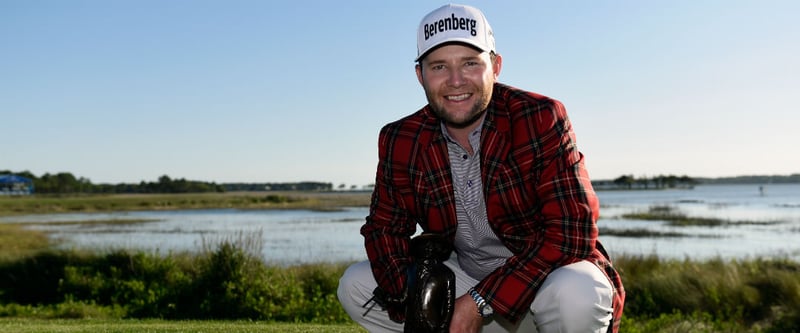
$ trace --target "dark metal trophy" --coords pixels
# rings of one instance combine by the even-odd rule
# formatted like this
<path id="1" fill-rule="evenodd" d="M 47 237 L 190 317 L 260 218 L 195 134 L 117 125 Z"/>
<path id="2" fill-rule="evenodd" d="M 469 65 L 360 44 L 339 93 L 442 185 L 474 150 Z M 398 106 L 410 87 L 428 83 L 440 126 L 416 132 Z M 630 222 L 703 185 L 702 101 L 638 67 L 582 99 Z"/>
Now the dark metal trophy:
<path id="1" fill-rule="evenodd" d="M 452 318 L 455 299 L 455 274 L 444 263 L 449 257 L 453 249 L 452 244 L 439 234 L 422 234 L 411 239 L 410 249 L 413 260 L 408 272 L 408 292 L 406 302 L 406 316 L 404 333 L 431 333 L 448 332 L 449 325 Z"/>

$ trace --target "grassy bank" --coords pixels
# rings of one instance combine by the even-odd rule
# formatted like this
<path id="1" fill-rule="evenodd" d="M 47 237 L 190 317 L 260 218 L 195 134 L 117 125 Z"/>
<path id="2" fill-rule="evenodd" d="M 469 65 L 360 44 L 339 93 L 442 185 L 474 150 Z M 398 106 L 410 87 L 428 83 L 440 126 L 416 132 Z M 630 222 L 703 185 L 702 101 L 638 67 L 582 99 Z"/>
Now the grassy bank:
<path id="1" fill-rule="evenodd" d="M 253 192 L 165 194 L 89 195 L 53 196 L 40 195 L 28 196 L 0 196 L 0 215 L 44 214 L 57 213 L 152 210 L 201 209 L 226 208 L 247 209 L 300 209 L 333 210 L 348 206 L 368 206 L 370 193 L 364 192 L 274 192 Z"/>
<path id="2" fill-rule="evenodd" d="M 104 253 L 90 253 L 43 248 L 0 260 L 0 319 L 0 331 L 39 332 L 205 332 L 301 331 L 305 332 L 358 331 L 336 300 L 335 293 L 339 278 L 347 264 L 315 264 L 285 267 L 270 266 L 257 258 L 258 244 L 245 238 L 222 241 L 200 253 L 161 255 L 123 251 Z M 616 262 L 628 291 L 622 333 L 661 332 L 800 332 L 800 263 L 785 259 L 756 258 L 748 260 L 668 260 L 651 257 L 617 257 Z M 35 232 L 22 229 L 15 231 L 18 235 Z M 61 331 L 49 329 L 56 326 L 63 327 Z"/>
<path id="3" fill-rule="evenodd" d="M 245 235 L 232 239 L 222 239 L 194 253 L 159 254 L 125 251 L 93 252 L 54 249 L 43 234 L 16 224 L 0 224 L 0 332 L 337 332 L 362 332 L 344 313 L 335 296 L 338 280 L 347 264 L 314 264 L 285 267 L 272 266 L 259 259 L 260 242 Z M 713 259 L 701 261 L 661 259 L 654 256 L 616 257 L 615 264 L 621 273 L 627 292 L 626 308 L 621 329 L 623 333 L 707 332 L 800 332 L 800 263 L 783 258 L 755 258 L 744 260 Z M 13 209 L 13 214 L 50 213 L 69 211 L 89 212 L 108 208 L 151 209 L 158 202 L 160 209 L 207 208 L 275 209 L 292 208 L 321 209 L 365 205 L 368 201 L 368 193 L 292 193 L 242 194 L 117 196 L 58 198 L 39 198 L 38 202 L 24 198 L 0 198 L 0 210 Z M 649 211 L 653 218 L 675 213 L 660 209 Z"/>

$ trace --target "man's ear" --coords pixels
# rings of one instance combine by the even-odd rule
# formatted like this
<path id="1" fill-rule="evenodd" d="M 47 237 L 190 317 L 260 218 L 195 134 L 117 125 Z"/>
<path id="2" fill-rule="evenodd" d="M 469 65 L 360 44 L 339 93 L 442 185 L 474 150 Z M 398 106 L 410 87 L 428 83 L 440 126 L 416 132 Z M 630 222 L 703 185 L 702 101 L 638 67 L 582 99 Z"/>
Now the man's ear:
<path id="1" fill-rule="evenodd" d="M 495 55 L 495 60 L 493 65 L 493 70 L 495 81 L 498 78 L 502 68 L 502 57 L 499 53 Z"/>
<path id="2" fill-rule="evenodd" d="M 423 85 L 423 77 L 422 68 L 420 63 L 417 63 L 415 66 L 415 70 L 418 80 L 421 85 Z"/>

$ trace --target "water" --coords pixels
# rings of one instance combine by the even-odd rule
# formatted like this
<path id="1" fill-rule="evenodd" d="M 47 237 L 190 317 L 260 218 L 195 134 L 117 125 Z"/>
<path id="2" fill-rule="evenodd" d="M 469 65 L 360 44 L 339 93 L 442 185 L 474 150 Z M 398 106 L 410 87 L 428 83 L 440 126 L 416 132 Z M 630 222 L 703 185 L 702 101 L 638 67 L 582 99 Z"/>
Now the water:
<path id="1" fill-rule="evenodd" d="M 11 221 L 30 223 L 30 228 L 50 232 L 51 237 L 64 241 L 62 247 L 111 249 L 118 248 L 141 249 L 165 253 L 183 251 L 197 251 L 222 239 L 235 240 L 247 235 L 260 235 L 263 239 L 263 256 L 270 262 L 282 264 L 294 264 L 307 262 L 338 261 L 353 261 L 365 258 L 362 241 L 358 232 L 367 213 L 367 208 L 350 208 L 337 212 L 322 212 L 303 210 L 246 210 L 224 209 L 165 211 L 120 212 L 116 213 L 36 215 L 0 219 L 0 222 Z M 52 222 L 122 220 L 154 220 L 154 222 L 123 224 L 45 224 L 40 222 Z"/>
<path id="2" fill-rule="evenodd" d="M 686 237 L 676 237 L 631 238 L 601 235 L 601 240 L 612 254 L 655 254 L 661 257 L 702 259 L 712 257 L 735 258 L 770 257 L 789 257 L 796 260 L 800 259 L 800 194 L 800 184 L 765 185 L 762 192 L 757 185 L 715 185 L 699 186 L 692 190 L 634 191 L 613 191 L 599 192 L 601 203 L 601 218 L 598 222 L 601 228 L 622 229 L 632 229 L 643 228 L 648 230 L 686 234 Z M 716 227 L 698 226 L 677 227 L 670 226 L 665 222 L 621 219 L 623 213 L 637 211 L 646 211 L 652 206 L 669 206 L 689 216 L 713 218 L 746 223 Z"/>
<path id="3" fill-rule="evenodd" d="M 712 257 L 743 258 L 780 256 L 800 260 L 800 184 L 766 186 L 762 196 L 757 185 L 715 185 L 699 186 L 692 190 L 630 191 L 600 191 L 601 215 L 598 225 L 604 229 L 620 230 L 641 228 L 654 231 L 683 233 L 685 237 L 650 237 L 638 238 L 601 235 L 601 240 L 612 256 L 627 254 L 655 254 L 662 257 L 703 259 Z M 366 258 L 359 230 L 368 212 L 367 208 L 349 208 L 339 212 L 321 212 L 302 210 L 267 210 L 263 211 L 224 209 L 210 210 L 128 212 L 81 214 L 34 215 L 0 218 L 0 222 L 27 222 L 30 228 L 49 231 L 52 237 L 63 241 L 62 246 L 68 248 L 97 248 L 102 249 L 125 248 L 169 253 L 179 251 L 196 251 L 221 239 L 235 239 L 244 235 L 260 236 L 263 240 L 263 256 L 269 263 L 294 264 L 312 262 L 336 262 L 362 260 Z M 644 211 L 655 205 L 672 207 L 690 216 L 720 218 L 733 221 L 772 222 L 768 224 L 747 224 L 713 227 L 673 227 L 663 222 L 622 219 L 621 215 L 628 212 Z M 151 220 L 154 222 L 123 224 L 46 224 L 42 222 L 99 220 Z"/>

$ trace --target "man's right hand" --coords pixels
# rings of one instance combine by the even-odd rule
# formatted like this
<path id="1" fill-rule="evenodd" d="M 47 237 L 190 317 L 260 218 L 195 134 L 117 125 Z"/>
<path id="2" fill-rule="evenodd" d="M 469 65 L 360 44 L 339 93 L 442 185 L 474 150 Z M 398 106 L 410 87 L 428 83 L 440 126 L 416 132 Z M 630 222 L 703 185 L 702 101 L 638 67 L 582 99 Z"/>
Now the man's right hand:
<path id="1" fill-rule="evenodd" d="M 450 333 L 475 333 L 479 332 L 483 322 L 483 318 L 479 315 L 477 306 L 475 302 L 469 294 L 466 294 L 456 299 L 453 316 L 451 322 L 449 330 Z"/>

